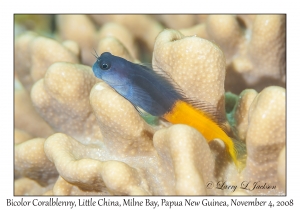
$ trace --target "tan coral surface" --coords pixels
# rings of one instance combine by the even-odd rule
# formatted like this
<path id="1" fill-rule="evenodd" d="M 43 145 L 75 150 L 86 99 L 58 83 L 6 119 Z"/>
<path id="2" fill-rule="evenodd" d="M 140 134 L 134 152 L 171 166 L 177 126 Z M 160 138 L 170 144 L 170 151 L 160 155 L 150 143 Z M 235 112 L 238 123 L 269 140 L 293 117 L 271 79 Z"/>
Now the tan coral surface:
<path id="1" fill-rule="evenodd" d="M 284 195 L 286 191 L 285 160 L 286 148 L 285 89 L 276 85 L 285 86 L 285 15 L 279 15 L 184 15 L 180 16 L 122 15 L 61 15 L 55 18 L 58 31 L 53 39 L 40 36 L 34 32 L 27 32 L 17 37 L 15 43 L 15 158 L 15 195 Z M 236 140 L 247 145 L 244 170 L 237 170 L 226 151 L 225 144 L 220 140 L 216 139 L 208 143 L 201 133 L 187 125 L 175 125 L 159 120 L 157 125 L 147 124 L 131 103 L 121 96 L 101 80 L 94 76 L 91 66 L 95 60 L 93 47 L 100 54 L 107 51 L 133 62 L 152 60 L 154 71 L 166 71 L 188 97 L 195 101 L 203 101 L 216 107 L 223 117 L 230 116 Z M 230 114 L 225 113 L 225 93 L 228 89 L 238 94 L 236 103 Z M 227 186 L 246 186 L 246 188 L 233 190 Z M 173 28 L 164 30 L 163 24 Z M 265 186 L 252 190 L 256 181 L 256 186 Z"/>
<path id="2" fill-rule="evenodd" d="M 225 59 L 221 50 L 215 45 L 207 40 L 196 37 L 187 37 L 175 30 L 165 30 L 156 38 L 156 42 L 154 48 L 153 59 L 152 63 L 156 71 L 156 66 L 170 74 L 175 81 L 182 89 L 187 96 L 193 100 L 200 101 L 204 101 L 217 108 L 217 111 L 221 113 L 221 115 L 225 115 L 224 85 L 225 75 Z"/>
<path id="3" fill-rule="evenodd" d="M 15 119 L 17 119 L 15 122 L 15 129 L 17 129 L 28 134 L 29 136 L 36 137 L 43 137 L 45 138 L 54 133 L 53 129 L 50 126 L 36 111 L 33 106 L 29 93 L 21 86 L 19 87 L 15 88 L 15 97 L 14 95 L 15 103 Z M 17 84 L 20 81 L 16 81 Z"/>
<path id="4" fill-rule="evenodd" d="M 56 62 L 63 61 L 67 62 L 78 63 L 79 61 L 76 54 L 55 40 L 40 36 L 36 34 L 31 32 L 27 32 L 17 37 L 15 44 L 15 70 L 20 80 L 26 89 L 30 91 L 33 84 L 40 79 L 43 78 L 47 70 L 50 65 Z"/>
<path id="5" fill-rule="evenodd" d="M 252 182 L 259 181 L 263 184 L 266 183 L 269 185 L 276 186 L 276 191 L 279 191 L 283 189 L 278 185 L 279 182 L 277 173 L 278 169 L 278 157 L 286 142 L 285 135 L 286 124 L 285 121 L 285 89 L 278 87 L 273 86 L 266 88 L 260 93 L 256 97 L 252 103 L 249 112 L 249 124 L 246 138 L 248 158 L 246 168 L 244 172 L 246 179 Z M 263 194 L 268 193 L 272 194 L 275 192 L 258 189 L 256 189 L 250 193 L 256 193 Z"/>
<path id="6" fill-rule="evenodd" d="M 267 86 L 274 85 L 285 87 L 286 61 L 286 15 L 208 15 L 202 23 L 179 30 L 185 35 L 191 36 L 196 35 L 211 41 L 220 47 L 225 55 L 227 64 L 227 72 L 225 84 L 225 90 L 238 94 L 243 90 L 247 88 L 252 88 L 260 91 Z"/>
<path id="7" fill-rule="evenodd" d="M 95 117 L 92 112 L 89 100 L 89 93 L 93 85 L 97 82 L 97 78 L 93 76 L 91 68 L 83 65 L 66 63 L 54 63 L 48 70 L 44 78 L 35 83 L 31 92 L 32 101 L 36 109 L 44 119 L 46 119 L 53 128 L 57 131 L 61 131 L 76 137 L 78 140 L 87 142 L 92 141 L 95 139 L 101 139 L 101 132 L 97 126 L 95 126 Z"/>
<path id="8" fill-rule="evenodd" d="M 54 165 L 46 156 L 44 150 L 44 145 L 45 139 L 39 138 L 34 138 L 36 139 L 31 139 L 19 144 L 15 145 L 15 177 L 21 177 L 23 176 L 38 181 L 41 186 L 46 186 L 54 182 L 57 178 L 58 174 Z"/>

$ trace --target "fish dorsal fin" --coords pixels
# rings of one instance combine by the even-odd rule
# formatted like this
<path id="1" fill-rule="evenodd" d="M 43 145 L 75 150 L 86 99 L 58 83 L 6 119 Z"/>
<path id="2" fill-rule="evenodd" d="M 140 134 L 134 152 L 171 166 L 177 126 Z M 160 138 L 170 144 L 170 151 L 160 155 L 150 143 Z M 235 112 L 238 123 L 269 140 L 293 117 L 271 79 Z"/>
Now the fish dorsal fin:
<path id="1" fill-rule="evenodd" d="M 173 86 L 174 90 L 175 91 L 183 98 L 186 96 L 180 87 L 176 82 L 171 76 L 168 72 L 164 71 L 161 67 L 154 65 L 156 66 L 154 66 L 149 63 L 142 63 L 144 64 L 139 64 L 140 66 L 149 71 L 153 71 L 159 77 L 167 81 Z"/>
<path id="2" fill-rule="evenodd" d="M 204 101 L 201 101 L 188 98 L 185 98 L 184 100 L 196 109 L 202 112 L 208 117 L 214 121 L 227 135 L 229 135 L 231 128 L 226 118 L 219 113 L 216 106 L 214 106 L 208 102 Z"/>
<path id="3" fill-rule="evenodd" d="M 227 121 L 226 120 L 223 116 L 221 116 L 217 110 L 216 106 L 214 106 L 208 102 L 204 101 L 194 100 L 195 99 L 186 98 L 185 101 L 187 102 L 194 107 L 194 108 L 203 112 L 208 116 L 213 119 L 216 123 L 221 124 Z"/>

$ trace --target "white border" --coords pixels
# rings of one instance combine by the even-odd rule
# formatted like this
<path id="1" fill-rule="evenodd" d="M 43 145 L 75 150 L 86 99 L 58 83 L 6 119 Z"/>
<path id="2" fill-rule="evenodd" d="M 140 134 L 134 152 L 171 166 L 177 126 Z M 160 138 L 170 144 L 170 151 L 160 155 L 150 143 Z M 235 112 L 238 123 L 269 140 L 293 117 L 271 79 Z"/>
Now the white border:
<path id="1" fill-rule="evenodd" d="M 155 0 L 145 1 L 117 1 L 113 0 L 105 1 L 84 1 L 78 4 L 73 1 L 42 1 L 37 4 L 37 1 L 27 0 L 25 1 L 6 1 L 1 3 L 1 17 L 0 21 L 1 29 L 0 35 L 1 49 L 1 55 L 0 60 L 2 64 L 1 75 L 2 80 L 1 84 L 0 93 L 2 97 L 0 113 L 1 118 L 0 130 L 5 133 L 1 140 L 0 152 L 1 178 L 0 203 L 1 209 L 10 209 L 13 207 L 6 207 L 6 198 L 18 200 L 22 197 L 13 197 L 13 100 L 13 14 L 16 13 L 225 13 L 229 14 L 240 13 L 287 13 L 287 121 L 287 157 L 288 159 L 287 197 L 258 197 L 259 200 L 271 200 L 275 203 L 278 200 L 287 200 L 294 199 L 294 207 L 299 206 L 299 193 L 300 188 L 299 181 L 300 168 L 298 160 L 300 152 L 298 135 L 299 127 L 299 95 L 300 86 L 298 89 L 299 80 L 299 68 L 298 64 L 300 47 L 299 42 L 299 17 L 298 4 L 294 4 L 289 1 L 259 1 L 255 0 L 247 1 L 217 1 L 213 0 L 207 1 L 191 1 L 187 0 L 181 1 L 159 1 Z M 223 200 L 230 200 L 231 197 L 211 197 L 208 199 Z M 78 197 L 60 197 L 60 200 L 78 200 Z M 239 197 L 239 200 L 251 200 L 255 197 Z M 154 200 L 161 200 L 161 197 L 148 197 Z M 190 197 L 193 199 L 202 199 L 205 197 Z M 146 199 L 146 197 L 138 197 L 137 199 Z M 31 201 L 35 197 L 27 197 Z M 122 200 L 122 196 L 115 199 Z M 171 200 L 173 197 L 165 197 Z M 44 200 L 49 199 L 49 197 L 45 197 Z M 122 207 L 124 208 L 131 209 L 130 207 Z M 179 197 L 179 199 L 184 199 L 184 197 Z M 94 198 L 98 200 L 99 196 Z"/>

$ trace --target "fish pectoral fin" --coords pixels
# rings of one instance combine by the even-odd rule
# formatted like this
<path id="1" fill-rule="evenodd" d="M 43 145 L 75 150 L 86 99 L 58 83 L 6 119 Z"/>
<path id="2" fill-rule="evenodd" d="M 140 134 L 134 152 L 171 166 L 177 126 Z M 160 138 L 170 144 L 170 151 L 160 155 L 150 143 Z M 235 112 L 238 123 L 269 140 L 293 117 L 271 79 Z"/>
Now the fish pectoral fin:
<path id="1" fill-rule="evenodd" d="M 159 117 L 151 115 L 141 108 L 137 106 L 134 106 L 136 110 L 137 110 L 140 115 L 146 122 L 147 123 L 151 125 L 155 125 L 155 126 L 159 124 Z"/>
<path id="2" fill-rule="evenodd" d="M 137 104 L 138 104 L 142 102 L 146 103 L 144 104 L 149 104 L 151 105 L 153 101 L 153 100 L 146 91 L 136 86 L 133 86 L 132 89 L 132 99 L 133 97 L 135 102 L 136 100 Z"/>
<path id="3" fill-rule="evenodd" d="M 138 106 L 133 105 L 135 106 L 134 107 L 141 116 L 143 116 L 147 115 L 147 112 Z"/>
<path id="4" fill-rule="evenodd" d="M 134 102 L 134 106 L 138 107 L 148 113 L 154 116 L 159 116 L 159 112 L 161 108 L 159 103 L 151 98 L 151 96 L 144 90 L 138 87 L 134 87 L 132 88 L 133 92 L 132 97 L 130 101 Z"/>

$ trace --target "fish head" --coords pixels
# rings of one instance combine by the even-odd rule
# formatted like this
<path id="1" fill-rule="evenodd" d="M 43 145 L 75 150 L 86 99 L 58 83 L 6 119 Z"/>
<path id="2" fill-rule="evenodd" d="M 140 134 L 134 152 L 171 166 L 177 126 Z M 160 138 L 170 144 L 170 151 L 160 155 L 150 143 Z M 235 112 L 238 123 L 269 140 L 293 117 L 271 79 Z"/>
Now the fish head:
<path id="1" fill-rule="evenodd" d="M 97 59 L 92 68 L 94 73 L 96 77 L 101 79 L 105 81 L 108 84 L 113 87 L 118 86 L 122 86 L 126 85 L 130 83 L 130 74 L 129 70 L 128 61 L 120 57 L 115 56 L 108 52 L 103 52 Z"/>

